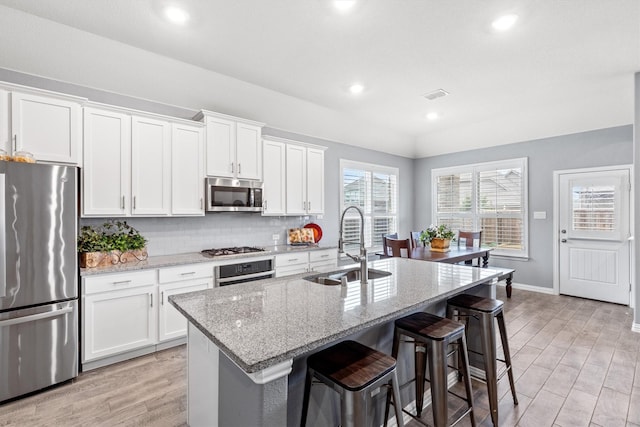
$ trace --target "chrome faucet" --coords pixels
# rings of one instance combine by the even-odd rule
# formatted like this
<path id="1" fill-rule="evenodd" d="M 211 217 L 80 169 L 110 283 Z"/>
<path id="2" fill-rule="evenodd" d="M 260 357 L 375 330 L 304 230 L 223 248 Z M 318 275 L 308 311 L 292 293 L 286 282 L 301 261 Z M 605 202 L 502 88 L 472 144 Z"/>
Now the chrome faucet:
<path id="1" fill-rule="evenodd" d="M 360 279 L 361 284 L 367 284 L 368 275 L 367 256 L 367 251 L 365 247 L 364 228 L 364 215 L 360 208 L 356 206 L 348 206 L 343 212 L 340 220 L 339 233 L 338 252 L 343 253 L 356 262 L 360 263 Z M 344 218 L 346 213 L 350 209 L 355 209 L 361 217 L 360 236 L 360 253 L 358 257 L 345 252 L 344 250 L 343 229 Z"/>

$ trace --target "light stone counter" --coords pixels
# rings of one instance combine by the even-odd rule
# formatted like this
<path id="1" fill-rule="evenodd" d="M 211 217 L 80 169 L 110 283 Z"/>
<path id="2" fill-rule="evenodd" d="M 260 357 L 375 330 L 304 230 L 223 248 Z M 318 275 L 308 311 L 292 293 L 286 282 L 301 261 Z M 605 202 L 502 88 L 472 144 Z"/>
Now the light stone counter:
<path id="1" fill-rule="evenodd" d="M 198 252 L 157 256 L 150 256 L 147 260 L 136 262 L 119 264 L 93 268 L 80 268 L 80 276 L 86 276 L 158 268 L 183 265 L 209 262 L 213 262 L 217 264 L 226 264 L 235 262 L 240 259 L 257 258 L 262 258 L 272 256 L 283 253 L 329 249 L 337 248 L 337 246 L 320 246 L 316 245 L 306 246 L 295 246 L 282 245 L 278 246 L 260 246 L 266 251 L 233 255 L 229 255 L 214 257 L 205 256 Z"/>
<path id="2" fill-rule="evenodd" d="M 190 400 L 189 424 L 193 426 L 203 423 L 222 424 L 241 422 L 264 425 L 297 425 L 298 404 L 287 406 L 287 392 L 291 387 L 291 380 L 287 381 L 295 360 L 303 360 L 306 355 L 334 342 L 382 327 L 387 335 L 390 322 L 404 315 L 444 301 L 450 296 L 492 281 L 500 272 L 488 269 L 397 258 L 369 262 L 369 268 L 392 272 L 390 276 L 370 281 L 362 287 L 359 282 L 349 283 L 347 287 L 316 284 L 303 279 L 307 274 L 213 289 L 170 297 L 170 302 L 189 319 L 189 388 L 208 390 L 206 384 L 217 383 L 214 389 L 197 393 L 201 400 L 202 395 L 211 394 L 205 405 Z M 234 399 L 240 399 L 244 411 L 232 410 Z M 212 365 L 199 371 L 206 356 L 211 355 Z M 252 402 L 250 382 L 260 386 Z M 193 412 L 204 407 L 207 414 Z M 192 363 L 192 356 L 201 361 Z"/>

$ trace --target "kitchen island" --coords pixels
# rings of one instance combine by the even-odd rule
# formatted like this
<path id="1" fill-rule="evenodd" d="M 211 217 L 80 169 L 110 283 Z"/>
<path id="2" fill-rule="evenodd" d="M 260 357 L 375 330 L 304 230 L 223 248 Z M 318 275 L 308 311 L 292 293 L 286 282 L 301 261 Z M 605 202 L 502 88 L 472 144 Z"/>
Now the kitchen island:
<path id="1" fill-rule="evenodd" d="M 345 286 L 331 286 L 310 282 L 301 275 L 212 289 L 171 297 L 170 301 L 189 320 L 188 357 L 189 382 L 188 386 L 189 424 L 195 427 L 201 425 L 299 425 L 306 356 L 343 339 L 354 339 L 383 351 L 390 352 L 394 320 L 415 311 L 428 311 L 443 316 L 447 298 L 464 291 L 486 296 L 494 295 L 496 286 L 490 285 L 500 273 L 494 270 L 397 258 L 370 262 L 369 268 L 391 272 L 389 276 L 370 280 L 366 286 L 353 281 Z M 334 424 L 330 401 L 334 399 L 324 386 L 312 389 L 309 425 Z M 412 365 L 412 358 L 406 357 L 402 364 Z M 410 394 L 408 389 L 403 392 L 403 404 Z"/>

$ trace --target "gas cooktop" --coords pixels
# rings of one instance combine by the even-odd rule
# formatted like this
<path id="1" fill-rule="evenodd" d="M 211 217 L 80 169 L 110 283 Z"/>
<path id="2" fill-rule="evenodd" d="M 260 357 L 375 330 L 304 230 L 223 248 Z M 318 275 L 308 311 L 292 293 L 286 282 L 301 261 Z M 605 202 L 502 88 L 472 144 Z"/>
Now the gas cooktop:
<path id="1" fill-rule="evenodd" d="M 264 252 L 265 250 L 264 248 L 245 246 L 240 247 L 220 248 L 206 249 L 201 251 L 202 254 L 211 257 L 241 254 L 259 252 Z"/>

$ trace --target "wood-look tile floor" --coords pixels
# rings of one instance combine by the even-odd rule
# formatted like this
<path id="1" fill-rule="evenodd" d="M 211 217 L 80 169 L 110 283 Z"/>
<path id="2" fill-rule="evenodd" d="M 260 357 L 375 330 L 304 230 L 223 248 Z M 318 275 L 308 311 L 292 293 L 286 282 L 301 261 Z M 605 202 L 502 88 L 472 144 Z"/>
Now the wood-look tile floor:
<path id="1" fill-rule="evenodd" d="M 573 426 L 598 427 L 640 427 L 640 333 L 631 332 L 632 310 L 623 306 L 570 297 L 546 295 L 514 289 L 512 299 L 506 299 L 504 288 L 498 287 L 498 297 L 505 302 L 505 315 L 516 381 L 519 405 L 514 407 L 506 378 L 499 382 L 500 412 L 500 426 L 568 427 Z M 84 373 L 70 383 L 0 406 L 0 426 L 106 426 L 119 425 L 142 426 L 186 426 L 186 353 L 184 345 L 176 348 Z M 479 426 L 491 426 L 485 385 L 473 381 L 476 419 Z M 431 412 L 427 409 L 422 413 L 426 423 L 432 424 Z M 468 417 L 457 425 L 470 426 Z M 452 402 L 452 412 L 459 408 Z M 420 425 L 412 420 L 411 427 Z"/>

